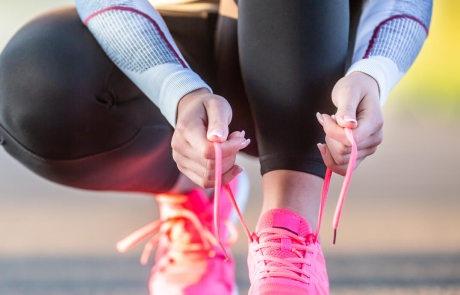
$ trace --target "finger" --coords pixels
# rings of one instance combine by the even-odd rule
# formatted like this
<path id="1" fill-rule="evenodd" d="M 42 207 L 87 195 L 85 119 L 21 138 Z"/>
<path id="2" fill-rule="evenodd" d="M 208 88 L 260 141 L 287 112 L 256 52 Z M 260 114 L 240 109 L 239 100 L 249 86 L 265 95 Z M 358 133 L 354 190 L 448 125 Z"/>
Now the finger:
<path id="1" fill-rule="evenodd" d="M 193 172 L 200 177 L 206 180 L 215 180 L 215 166 L 210 166 L 206 167 L 178 153 L 174 152 L 173 154 L 173 158 L 177 164 L 182 166 L 187 169 Z M 229 159 L 222 164 L 222 170 L 224 173 L 231 169 L 235 162 L 236 158 L 234 157 Z"/>
<path id="2" fill-rule="evenodd" d="M 359 125 L 354 131 L 353 129 L 356 142 L 358 143 L 365 140 L 370 136 L 383 128 L 383 117 L 381 109 L 379 102 L 378 97 L 371 97 L 371 95 L 367 95 L 362 101 L 358 109 L 358 119 Z"/>
<path id="3" fill-rule="evenodd" d="M 244 138 L 245 136 L 245 132 L 243 129 L 240 133 L 240 131 L 235 131 L 231 133 L 228 137 L 228 139 L 230 139 L 238 137 Z"/>
<path id="4" fill-rule="evenodd" d="M 204 178 L 210 177 L 215 172 L 210 172 L 211 170 L 214 171 L 215 167 L 215 159 L 204 159 L 195 155 L 195 158 L 191 158 L 187 156 L 182 153 L 175 151 L 173 151 L 173 158 L 176 163 L 183 166 L 188 169 L 191 170 L 198 175 Z M 222 170 L 225 174 L 234 164 L 236 159 L 236 155 L 231 157 L 227 157 L 222 159 Z M 208 179 L 214 179 L 213 177 Z"/>
<path id="5" fill-rule="evenodd" d="M 237 137 L 233 138 L 230 138 L 230 139 L 226 141 L 221 143 L 220 145 L 222 152 L 222 157 L 227 157 L 234 156 L 237 154 L 239 150 L 243 149 L 249 145 L 251 141 L 250 139 L 246 139 L 241 137 Z"/>
<path id="6" fill-rule="evenodd" d="M 339 166 L 344 165 L 348 165 L 349 159 L 350 161 L 351 154 L 343 155 L 337 154 L 339 153 L 334 153 L 331 147 L 329 145 L 328 147 L 329 151 L 333 157 L 335 163 Z M 359 150 L 357 154 L 357 159 L 363 159 L 375 153 L 377 149 L 377 146 L 375 146 L 370 148 Z"/>
<path id="7" fill-rule="evenodd" d="M 326 114 L 321 114 L 321 116 L 323 120 L 322 125 L 327 136 L 347 146 L 351 146 L 351 144 L 347 137 L 343 128 L 337 124 L 337 122 L 330 116 Z"/>
<path id="8" fill-rule="evenodd" d="M 181 172 L 184 174 L 191 180 L 196 184 L 204 189 L 213 188 L 214 186 L 215 181 L 213 180 L 206 180 L 198 175 L 192 171 L 180 165 L 177 165 L 180 172 Z"/>
<path id="9" fill-rule="evenodd" d="M 319 150 L 320 150 L 321 155 L 326 166 L 335 172 L 332 168 L 336 166 L 337 166 L 328 148 L 327 149 L 327 144 L 323 144 L 319 143 L 317 145 Z"/>
<path id="10" fill-rule="evenodd" d="M 364 149 L 369 148 L 380 145 L 382 143 L 383 137 L 383 131 L 381 128 L 380 130 L 373 134 L 362 142 L 357 143 L 357 147 L 358 151 Z M 350 146 L 343 145 L 343 144 L 333 139 L 328 136 L 326 136 L 325 140 L 331 150 L 335 150 L 339 155 L 346 155 L 351 153 L 352 149 Z"/>
<path id="11" fill-rule="evenodd" d="M 223 98 L 219 99 L 208 100 L 205 104 L 206 112 L 208 121 L 207 130 L 207 140 L 215 142 L 222 142 L 226 140 L 229 134 L 228 125 L 230 124 L 232 117 L 232 111 L 230 106 L 228 102 Z"/>
<path id="12" fill-rule="evenodd" d="M 339 165 L 336 163 L 332 157 L 326 144 L 318 144 L 318 147 L 320 151 L 323 158 L 323 160 L 328 168 L 335 173 L 344 176 L 346 173 L 348 165 Z M 355 166 L 355 170 L 364 159 L 364 158 L 360 159 L 357 159 Z"/>
<path id="13" fill-rule="evenodd" d="M 230 170 L 222 175 L 222 185 L 225 185 L 229 183 L 239 174 L 244 171 L 244 168 L 238 165 L 234 165 Z"/>
<path id="14" fill-rule="evenodd" d="M 208 145 L 209 143 L 210 147 L 205 149 L 206 153 L 206 158 L 203 154 L 203 152 L 198 149 L 196 149 L 182 136 L 175 132 L 172 139 L 171 144 L 173 151 L 173 156 L 175 151 L 176 152 L 194 161 L 200 163 L 204 167 L 208 167 L 208 161 L 215 161 L 210 159 L 214 157 L 214 149 L 211 142 L 210 144 L 205 137 L 204 144 Z"/>
<path id="15" fill-rule="evenodd" d="M 197 154 L 201 157 L 207 159 L 212 159 L 215 157 L 213 143 L 208 140 L 206 136 L 206 128 L 205 124 L 202 119 L 197 117 L 186 122 L 178 122 L 173 136 L 172 143 L 173 150 L 180 145 L 182 145 L 182 149 L 191 147 L 190 148 L 194 150 L 193 154 Z M 192 157 L 190 156 L 191 152 L 187 152 L 187 156 Z M 188 145 L 184 144 L 186 141 Z"/>
<path id="16" fill-rule="evenodd" d="M 342 163 L 339 164 L 338 162 L 344 154 L 343 155 L 340 153 L 344 152 L 345 148 L 349 148 L 348 147 L 337 141 L 333 139 L 326 135 L 325 142 L 326 143 L 328 152 L 330 153 L 336 165 L 341 165 Z"/>
<path id="17" fill-rule="evenodd" d="M 336 118 L 338 124 L 342 127 L 355 128 L 358 126 L 358 122 L 356 116 L 358 106 L 362 98 L 360 88 L 356 87 L 352 87 L 346 84 L 339 81 L 334 88 L 332 92 L 332 99 L 334 103 L 337 107 Z"/>
<path id="18" fill-rule="evenodd" d="M 203 141 L 196 139 L 190 139 L 194 142 L 188 142 L 180 136 L 173 136 L 172 144 L 172 148 L 177 151 L 186 156 L 205 165 L 208 160 L 215 159 L 215 155 L 214 148 L 213 144 L 206 139 L 205 137 Z M 220 145 L 222 152 L 222 158 L 234 157 L 238 152 L 240 150 L 246 147 L 250 144 L 251 140 L 240 136 L 245 134 L 241 132 L 234 132 L 230 138 L 226 141 L 221 143 Z M 186 136 L 189 138 L 191 136 Z"/>

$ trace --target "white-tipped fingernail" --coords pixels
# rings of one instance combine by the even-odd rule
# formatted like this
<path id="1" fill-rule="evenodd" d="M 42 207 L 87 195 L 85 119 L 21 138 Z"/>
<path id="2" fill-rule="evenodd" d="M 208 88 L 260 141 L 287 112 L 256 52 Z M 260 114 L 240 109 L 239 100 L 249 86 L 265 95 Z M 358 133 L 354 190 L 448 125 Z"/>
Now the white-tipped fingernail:
<path id="1" fill-rule="evenodd" d="M 321 155 L 323 155 L 323 157 L 326 153 L 325 149 L 322 143 L 318 143 L 317 145 L 320 151 Z"/>
<path id="2" fill-rule="evenodd" d="M 357 123 L 356 118 L 355 120 L 352 116 L 348 115 L 346 115 L 343 117 L 345 121 Z"/>
<path id="3" fill-rule="evenodd" d="M 245 136 L 245 130 L 242 130 L 239 137 L 244 138 Z"/>
<path id="4" fill-rule="evenodd" d="M 248 146 L 251 141 L 249 138 L 247 139 L 241 143 L 240 148 L 241 149 L 242 149 Z"/>
<path id="5" fill-rule="evenodd" d="M 222 137 L 224 133 L 223 130 L 219 129 L 215 129 L 211 131 L 210 135 L 213 136 Z"/>
<path id="6" fill-rule="evenodd" d="M 335 120 L 335 115 L 333 115 L 335 114 L 331 115 L 331 118 Z"/>
<path id="7" fill-rule="evenodd" d="M 318 112 L 317 111 L 316 116 L 318 120 L 321 124 L 324 123 L 323 117 L 322 117 L 321 113 Z"/>

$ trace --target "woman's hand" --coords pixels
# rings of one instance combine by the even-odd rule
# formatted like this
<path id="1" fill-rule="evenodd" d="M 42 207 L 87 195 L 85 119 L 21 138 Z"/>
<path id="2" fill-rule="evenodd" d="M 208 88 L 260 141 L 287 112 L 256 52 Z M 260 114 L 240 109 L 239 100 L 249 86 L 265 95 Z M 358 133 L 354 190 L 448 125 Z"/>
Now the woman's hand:
<path id="1" fill-rule="evenodd" d="M 173 157 L 180 171 L 201 187 L 206 188 L 210 188 L 214 187 L 215 172 L 215 156 L 213 144 L 214 141 L 221 142 L 222 156 L 222 170 L 223 174 L 222 179 L 222 185 L 229 183 L 236 176 L 243 171 L 243 168 L 235 164 L 235 160 L 237 152 L 245 147 L 250 143 L 250 139 L 245 139 L 244 131 L 241 132 L 237 131 L 229 135 L 228 125 L 230 124 L 232 117 L 232 111 L 228 102 L 222 97 L 211 94 L 208 90 L 203 88 L 194 91 L 184 96 L 180 101 L 178 105 L 177 121 L 175 130 L 171 144 L 173 151 Z"/>
<path id="2" fill-rule="evenodd" d="M 378 145 L 383 141 L 383 117 L 379 100 L 379 90 L 377 82 L 371 77 L 361 72 L 355 72 L 339 80 L 332 91 L 332 99 L 334 104 L 338 109 L 336 114 L 332 116 L 324 114 L 317 113 L 317 117 L 319 122 L 323 127 L 326 134 L 325 144 L 317 144 L 325 163 L 333 172 L 343 175 L 345 174 L 351 151 L 351 144 L 347 138 L 344 131 L 344 127 L 352 128 L 357 145 L 358 151 L 356 166 L 368 156 L 376 152 Z"/>

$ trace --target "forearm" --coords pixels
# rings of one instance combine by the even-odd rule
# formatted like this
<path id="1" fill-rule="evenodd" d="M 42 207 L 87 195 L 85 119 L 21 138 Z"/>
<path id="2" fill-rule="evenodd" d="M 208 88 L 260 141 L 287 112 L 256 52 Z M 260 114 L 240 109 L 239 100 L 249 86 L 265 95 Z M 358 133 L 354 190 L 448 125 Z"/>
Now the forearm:
<path id="1" fill-rule="evenodd" d="M 159 13 L 151 6 L 147 0 L 130 0 L 126 1 L 114 0 L 105 1 L 99 0 L 75 0 L 80 17 L 109 57 L 160 109 L 171 125 L 175 126 L 177 105 L 181 98 L 192 91 L 201 88 L 207 88 L 211 91 L 208 85 L 196 74 L 191 70 L 178 49 Z"/>
<path id="2" fill-rule="evenodd" d="M 363 72 L 373 77 L 378 82 L 380 93 L 380 102 L 382 106 L 385 102 L 391 89 L 397 84 L 410 68 L 418 55 L 427 37 L 431 19 L 432 9 L 432 0 L 416 0 L 394 1 L 370 0 L 365 4 L 358 29 L 352 64 L 348 70 L 347 75 L 357 71 Z"/>

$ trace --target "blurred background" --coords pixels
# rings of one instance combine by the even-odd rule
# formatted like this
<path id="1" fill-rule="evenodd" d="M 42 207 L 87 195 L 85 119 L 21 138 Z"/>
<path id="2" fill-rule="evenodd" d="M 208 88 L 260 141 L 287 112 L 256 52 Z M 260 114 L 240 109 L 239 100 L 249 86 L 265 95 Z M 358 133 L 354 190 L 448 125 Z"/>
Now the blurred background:
<path id="1" fill-rule="evenodd" d="M 333 212 L 342 181 L 342 177 L 334 176 L 322 228 L 322 240 L 331 282 L 331 294 L 460 294 L 460 178 L 459 174 L 460 120 L 458 114 L 460 110 L 460 0 L 435 0 L 432 24 L 427 41 L 418 59 L 406 76 L 391 93 L 384 110 L 385 122 L 383 143 L 376 154 L 364 161 L 354 175 L 339 228 L 337 245 L 331 246 Z M 9 295 L 40 294 L 55 295 L 59 294 L 148 295 L 147 284 L 151 266 L 141 266 L 138 261 L 142 246 L 122 255 L 116 252 L 115 243 L 132 231 L 158 218 L 158 207 L 153 198 L 139 194 L 100 193 L 71 189 L 51 183 L 31 173 L 0 149 L 0 293 Z M 72 0 L 0 0 L 0 52 L 17 30 L 34 16 L 57 7 L 74 4 Z M 262 196 L 258 161 L 241 155 L 238 161 L 249 172 L 252 184 L 250 201 L 245 213 L 250 229 L 254 228 L 260 211 Z M 243 235 L 234 249 L 238 268 L 237 275 L 241 294 L 245 294 L 249 285 L 246 266 L 246 239 Z"/>

